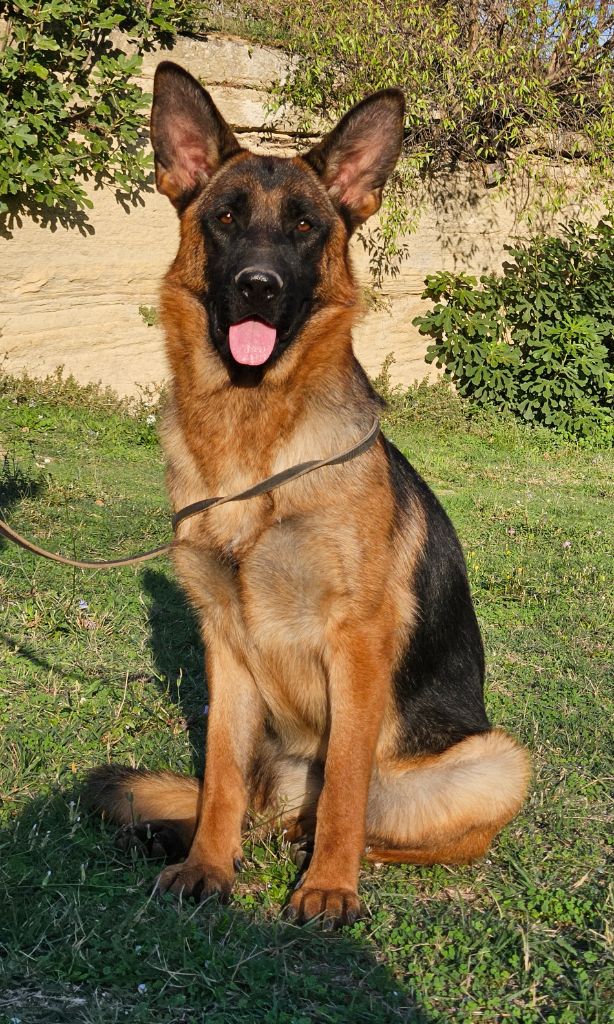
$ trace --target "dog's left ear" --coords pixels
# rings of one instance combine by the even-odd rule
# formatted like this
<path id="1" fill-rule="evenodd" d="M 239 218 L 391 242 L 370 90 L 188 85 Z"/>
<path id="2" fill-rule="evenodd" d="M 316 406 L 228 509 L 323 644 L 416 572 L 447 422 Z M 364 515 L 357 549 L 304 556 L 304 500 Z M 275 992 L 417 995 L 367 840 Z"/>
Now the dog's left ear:
<path id="1" fill-rule="evenodd" d="M 381 204 L 383 188 L 397 161 L 402 148 L 405 104 L 403 93 L 398 88 L 388 88 L 375 93 L 351 109 L 328 135 L 303 157 L 322 179 L 333 201 L 343 209 L 353 229 L 377 211 Z"/>

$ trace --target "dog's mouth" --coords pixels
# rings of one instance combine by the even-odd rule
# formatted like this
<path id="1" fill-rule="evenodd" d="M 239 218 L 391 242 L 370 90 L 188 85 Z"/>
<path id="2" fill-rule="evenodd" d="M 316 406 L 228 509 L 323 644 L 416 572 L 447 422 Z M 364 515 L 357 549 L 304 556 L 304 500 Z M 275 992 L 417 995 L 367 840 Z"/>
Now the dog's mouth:
<path id="1" fill-rule="evenodd" d="M 245 318 L 229 326 L 228 337 L 230 351 L 233 358 L 239 364 L 249 366 L 259 366 L 264 364 L 272 355 L 277 339 L 277 332 L 276 328 L 262 320 L 254 318 Z"/>
<path id="2" fill-rule="evenodd" d="M 247 371 L 253 370 L 259 375 L 258 379 L 293 340 L 307 318 L 310 307 L 309 301 L 304 301 L 289 323 L 289 317 L 281 318 L 275 325 L 255 314 L 244 315 L 241 319 L 234 320 L 214 305 L 209 303 L 209 296 L 205 293 L 202 298 L 208 312 L 210 339 L 220 355 L 227 363 L 231 371 L 242 373 L 242 367 Z"/>

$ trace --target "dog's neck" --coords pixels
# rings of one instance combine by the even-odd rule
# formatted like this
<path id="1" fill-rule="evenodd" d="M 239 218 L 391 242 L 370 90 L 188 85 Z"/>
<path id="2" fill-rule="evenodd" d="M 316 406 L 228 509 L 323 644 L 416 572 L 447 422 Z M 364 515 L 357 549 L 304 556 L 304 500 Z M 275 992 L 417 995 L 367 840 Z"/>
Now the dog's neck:
<path id="1" fill-rule="evenodd" d="M 315 314 L 289 349 L 263 374 L 261 381 L 253 386 L 238 386 L 208 337 L 207 316 L 201 303 L 186 289 L 167 279 L 162 294 L 162 318 L 166 329 L 167 351 L 172 373 L 174 417 L 187 444 L 201 471 L 207 473 L 213 451 L 228 450 L 228 439 L 241 461 L 249 466 L 255 478 L 266 476 L 273 470 L 280 451 L 292 437 L 291 450 L 299 453 L 295 459 L 325 457 L 327 440 L 320 433 L 315 437 L 310 425 L 315 420 L 329 424 L 330 446 L 343 448 L 368 428 L 379 408 L 352 351 L 351 333 L 357 310 L 354 305 L 326 307 Z"/>

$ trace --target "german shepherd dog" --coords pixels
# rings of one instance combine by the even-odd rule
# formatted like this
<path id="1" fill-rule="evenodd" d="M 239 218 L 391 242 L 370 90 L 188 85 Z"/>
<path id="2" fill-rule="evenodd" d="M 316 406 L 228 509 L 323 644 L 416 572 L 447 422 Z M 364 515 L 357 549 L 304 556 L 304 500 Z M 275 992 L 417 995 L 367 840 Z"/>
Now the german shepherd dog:
<path id="1" fill-rule="evenodd" d="M 137 822 L 175 862 L 160 873 L 158 888 L 188 897 L 228 896 L 241 863 L 241 837 L 248 810 L 278 821 L 292 841 L 312 843 L 312 857 L 285 910 L 288 918 L 301 922 L 320 916 L 327 928 L 354 921 L 359 914 L 358 880 L 361 861 L 458 864 L 480 857 L 524 802 L 530 771 L 528 755 L 510 736 L 490 726 L 483 702 L 483 650 L 459 542 L 450 521 L 430 489 L 395 447 L 381 435 L 372 449 L 345 465 L 324 468 L 275 491 L 192 518 L 179 527 L 173 563 L 202 626 L 210 698 L 205 781 L 111 765 L 94 770 L 88 784 L 90 804 L 121 826 Z M 296 463 L 347 449 L 367 432 L 382 405 L 353 353 L 351 335 L 360 302 L 347 248 L 353 230 L 379 209 L 383 187 L 401 152 L 405 100 L 398 89 L 384 89 L 355 106 L 321 142 L 300 158 L 257 155 L 242 148 L 205 90 L 184 69 L 166 61 L 157 68 L 151 126 L 157 187 L 176 207 L 180 221 L 179 251 L 162 285 L 161 307 L 173 388 L 163 430 L 169 493 L 176 509 L 209 496 L 231 494 Z"/>

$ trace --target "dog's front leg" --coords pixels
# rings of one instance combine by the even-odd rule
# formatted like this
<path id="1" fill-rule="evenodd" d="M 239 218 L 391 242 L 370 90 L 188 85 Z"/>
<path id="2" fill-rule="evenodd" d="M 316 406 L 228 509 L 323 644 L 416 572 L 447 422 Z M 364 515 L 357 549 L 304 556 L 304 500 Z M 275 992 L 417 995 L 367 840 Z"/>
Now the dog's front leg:
<path id="1" fill-rule="evenodd" d="M 247 773 L 263 720 L 262 702 L 249 671 L 222 641 L 209 639 L 206 659 L 210 701 L 207 732 L 207 748 L 203 799 L 193 840 L 187 859 L 183 864 L 168 866 L 158 877 L 159 890 L 201 899 L 215 893 L 225 899 L 230 892 L 241 858 L 241 831 L 248 803 Z"/>
<path id="2" fill-rule="evenodd" d="M 321 915 L 325 929 L 355 921 L 360 914 L 360 903 L 357 891 L 360 862 L 364 850 L 366 807 L 376 745 L 388 694 L 390 666 L 384 651 L 387 646 L 377 628 L 347 630 L 330 645 L 328 663 L 330 718 L 330 728 L 323 787 L 318 803 L 314 851 L 309 868 L 286 908 L 286 919 L 302 921 Z"/>

